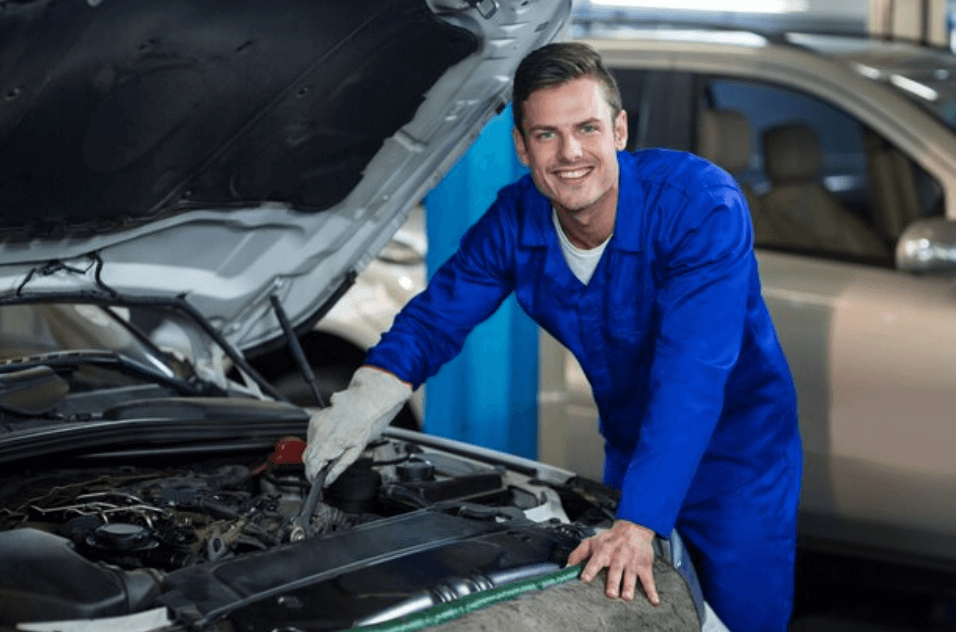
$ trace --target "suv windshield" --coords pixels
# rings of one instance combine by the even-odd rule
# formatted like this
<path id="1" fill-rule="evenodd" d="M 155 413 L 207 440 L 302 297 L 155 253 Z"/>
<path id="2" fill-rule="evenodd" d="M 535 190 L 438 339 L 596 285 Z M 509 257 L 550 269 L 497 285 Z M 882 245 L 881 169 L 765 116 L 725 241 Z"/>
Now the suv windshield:
<path id="1" fill-rule="evenodd" d="M 791 33 L 786 37 L 790 42 L 840 58 L 854 68 L 861 76 L 884 83 L 931 113 L 949 128 L 956 131 L 956 56 L 943 50 L 921 47 L 910 43 L 877 41 L 860 38 L 821 36 Z"/>
<path id="2" fill-rule="evenodd" d="M 950 67 L 930 67 L 891 71 L 885 80 L 898 91 L 932 113 L 951 129 L 956 131 L 956 65 L 950 59 Z"/>

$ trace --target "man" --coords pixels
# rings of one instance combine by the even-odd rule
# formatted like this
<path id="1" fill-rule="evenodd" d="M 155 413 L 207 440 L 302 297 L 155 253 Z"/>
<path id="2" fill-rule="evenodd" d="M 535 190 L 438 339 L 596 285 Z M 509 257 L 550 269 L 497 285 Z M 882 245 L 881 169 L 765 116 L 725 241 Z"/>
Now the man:
<path id="1" fill-rule="evenodd" d="M 606 595 L 632 600 L 638 580 L 652 603 L 659 603 L 652 572 L 654 534 L 669 535 L 675 526 L 696 555 L 704 596 L 731 631 L 786 630 L 792 606 L 796 511 L 800 486 L 801 456 L 793 383 L 761 296 L 748 209 L 739 188 L 728 174 L 691 154 L 661 150 L 626 153 L 627 119 L 616 84 L 595 51 L 579 43 L 550 44 L 525 57 L 516 72 L 513 95 L 515 147 L 531 174 L 502 189 L 489 210 L 463 237 L 460 248 L 434 276 L 427 289 L 406 306 L 345 391 L 311 421 L 306 462 L 310 478 L 330 463 L 332 478 L 356 458 L 370 437 L 381 431 L 413 390 L 459 352 L 470 329 L 490 315 L 512 291 L 528 314 L 576 355 L 592 385 L 606 447 L 605 482 L 623 491 L 616 521 L 609 530 L 582 543 L 569 557 L 569 565 L 587 560 L 581 578 L 588 582 L 607 567 Z"/>

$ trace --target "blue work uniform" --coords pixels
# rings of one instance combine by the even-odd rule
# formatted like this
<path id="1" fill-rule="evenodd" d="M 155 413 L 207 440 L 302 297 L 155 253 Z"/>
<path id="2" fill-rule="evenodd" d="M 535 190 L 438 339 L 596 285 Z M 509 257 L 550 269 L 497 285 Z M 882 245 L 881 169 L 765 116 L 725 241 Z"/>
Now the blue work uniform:
<path id="1" fill-rule="evenodd" d="M 527 176 L 501 190 L 489 210 L 464 234 L 458 251 L 435 273 L 426 290 L 411 300 L 367 358 L 368 363 L 385 369 L 417 387 L 460 351 L 470 330 L 494 312 L 511 291 L 528 315 L 575 354 L 591 385 L 605 442 L 605 483 L 622 491 L 617 516 L 667 535 L 675 527 L 698 554 L 702 588 L 709 603 L 732 631 L 785 630 L 792 606 L 796 513 L 800 485 L 801 455 L 795 392 L 789 370 L 761 295 L 749 212 L 737 184 L 726 172 L 689 153 L 647 149 L 636 153 L 619 152 L 620 180 L 614 232 L 588 284 L 582 284 L 567 266 L 551 216 L 551 205 Z"/>

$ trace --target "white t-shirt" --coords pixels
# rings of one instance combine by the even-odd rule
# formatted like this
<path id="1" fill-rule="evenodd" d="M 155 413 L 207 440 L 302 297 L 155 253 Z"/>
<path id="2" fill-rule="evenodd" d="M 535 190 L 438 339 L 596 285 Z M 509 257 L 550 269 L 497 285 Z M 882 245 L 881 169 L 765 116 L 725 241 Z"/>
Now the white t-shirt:
<path id="1" fill-rule="evenodd" d="M 565 260 L 574 275 L 580 280 L 582 284 L 587 285 L 594 272 L 611 236 L 598 246 L 591 249 L 582 249 L 573 245 L 560 224 L 556 211 L 552 207 L 552 219 L 557 232 Z"/>

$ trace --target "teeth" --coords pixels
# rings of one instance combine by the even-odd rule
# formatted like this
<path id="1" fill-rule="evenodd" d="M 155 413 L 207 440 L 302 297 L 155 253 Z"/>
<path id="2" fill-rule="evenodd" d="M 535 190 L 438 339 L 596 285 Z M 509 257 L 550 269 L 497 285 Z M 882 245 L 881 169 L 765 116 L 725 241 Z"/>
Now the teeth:
<path id="1" fill-rule="evenodd" d="M 557 175 L 562 178 L 567 179 L 573 179 L 582 177 L 588 173 L 588 168 L 578 169 L 580 170 L 558 172 Z"/>

